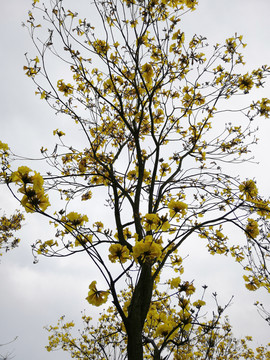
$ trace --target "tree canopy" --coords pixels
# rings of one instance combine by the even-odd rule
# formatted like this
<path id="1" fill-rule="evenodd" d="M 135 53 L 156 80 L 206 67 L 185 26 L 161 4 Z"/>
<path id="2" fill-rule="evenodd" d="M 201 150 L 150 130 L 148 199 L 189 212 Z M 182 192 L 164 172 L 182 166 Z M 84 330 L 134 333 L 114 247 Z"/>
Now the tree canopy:
<path id="1" fill-rule="evenodd" d="M 35 83 L 36 94 L 58 114 L 62 114 L 78 128 L 79 144 L 69 143 L 65 132 L 57 127 L 53 134 L 56 138 L 54 149 L 40 148 L 45 167 L 42 174 L 23 164 L 14 169 L 13 160 L 17 158 L 7 144 L 0 142 L 2 166 L 1 179 L 27 213 L 37 213 L 46 217 L 55 230 L 54 239 L 38 240 L 33 246 L 34 256 L 64 257 L 84 252 L 103 278 L 102 287 L 94 277 L 90 282 L 87 300 L 90 305 L 99 306 L 108 302 L 113 303 L 101 317 L 97 328 L 93 328 L 88 317 L 84 316 L 85 327 L 78 344 L 67 333 L 73 322 L 49 328 L 52 334 L 48 351 L 59 346 L 81 359 L 125 358 L 132 359 L 167 359 L 240 358 L 247 347 L 245 339 L 240 346 L 230 334 L 230 324 L 220 320 L 225 307 L 218 304 L 212 319 L 202 319 L 201 310 L 205 303 L 203 296 L 195 295 L 194 283 L 183 279 L 183 264 L 181 246 L 192 239 L 204 243 L 210 254 L 229 255 L 245 269 L 244 281 L 248 290 L 253 291 L 262 288 L 269 292 L 269 234 L 270 202 L 260 194 L 254 178 L 242 179 L 229 171 L 232 167 L 250 159 L 251 147 L 256 144 L 256 117 L 270 117 L 270 100 L 266 98 L 250 102 L 249 94 L 257 88 L 261 88 L 270 72 L 270 66 L 264 65 L 246 74 L 241 50 L 245 47 L 243 37 L 236 34 L 221 44 L 209 45 L 203 36 L 195 35 L 188 40 L 181 26 L 181 17 L 196 9 L 196 0 L 103 0 L 94 0 L 91 5 L 94 15 L 91 21 L 64 7 L 65 0 L 53 0 L 43 4 L 35 0 L 26 25 L 36 49 L 35 56 L 26 56 L 25 74 Z M 51 69 L 51 59 L 62 62 L 67 79 L 57 77 Z M 92 221 L 97 206 L 106 206 L 111 217 Z M 232 227 L 243 234 L 237 239 L 230 237 Z M 262 349 L 261 355 L 270 357 L 266 349 Z"/>

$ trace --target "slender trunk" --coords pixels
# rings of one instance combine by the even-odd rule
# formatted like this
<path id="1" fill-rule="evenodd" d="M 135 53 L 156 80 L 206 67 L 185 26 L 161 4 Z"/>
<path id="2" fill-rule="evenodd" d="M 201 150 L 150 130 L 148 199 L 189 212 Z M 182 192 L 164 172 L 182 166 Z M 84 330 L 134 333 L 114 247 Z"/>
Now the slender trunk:
<path id="1" fill-rule="evenodd" d="M 128 311 L 127 327 L 126 331 L 127 331 L 128 342 L 127 346 L 128 360 L 143 360 L 143 344 L 142 335 L 144 323 L 149 310 L 149 307 L 151 302 L 153 287 L 153 280 L 151 274 L 151 265 L 146 263 L 142 265 L 140 277 L 134 291 Z"/>

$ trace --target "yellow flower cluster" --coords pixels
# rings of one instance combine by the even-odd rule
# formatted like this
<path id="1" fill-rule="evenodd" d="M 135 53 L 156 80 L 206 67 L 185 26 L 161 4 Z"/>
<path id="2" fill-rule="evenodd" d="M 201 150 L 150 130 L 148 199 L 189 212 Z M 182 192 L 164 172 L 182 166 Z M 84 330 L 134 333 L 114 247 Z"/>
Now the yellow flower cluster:
<path id="1" fill-rule="evenodd" d="M 128 260 L 130 259 L 130 254 L 128 248 L 125 246 L 120 245 L 122 244 L 112 244 L 109 249 L 110 254 L 108 256 L 110 261 L 114 263 L 117 261 L 121 262 L 119 263 L 124 263 Z"/>
<path id="2" fill-rule="evenodd" d="M 18 230 L 21 228 L 21 224 L 24 219 L 24 216 L 18 211 L 9 217 L 5 216 L 0 217 L 0 256 L 2 255 L 1 250 L 3 250 L 7 251 L 14 248 L 18 246 L 20 239 L 14 237 L 13 232 Z"/>
<path id="3" fill-rule="evenodd" d="M 245 285 L 247 289 L 251 291 L 255 291 L 256 290 L 262 286 L 261 282 L 255 277 L 251 275 L 249 276 L 243 275 L 243 277 L 246 283 Z"/>
<path id="4" fill-rule="evenodd" d="M 256 102 L 256 103 L 251 104 L 251 108 L 252 110 L 256 108 L 260 116 L 264 116 L 265 118 L 269 118 L 270 114 L 270 100 L 266 98 L 262 98 L 261 100 Z"/>
<path id="5" fill-rule="evenodd" d="M 136 262 L 138 262 L 140 258 L 142 262 L 146 262 L 153 263 L 161 258 L 162 252 L 162 246 L 154 241 L 152 236 L 148 235 L 144 239 L 140 241 L 136 241 L 136 244 L 134 245 L 132 254 Z"/>
<path id="6" fill-rule="evenodd" d="M 8 152 L 9 148 L 7 144 L 0 141 L 0 152 L 1 150 L 0 157 L 1 157 L 4 155 L 2 154 Z"/>
<path id="7" fill-rule="evenodd" d="M 63 79 L 59 79 L 61 80 L 58 80 L 57 85 L 59 91 L 62 92 L 63 92 L 64 96 L 67 96 L 73 93 L 73 87 L 70 83 L 66 84 L 64 83 Z"/>
<path id="8" fill-rule="evenodd" d="M 248 74 L 245 74 L 239 78 L 238 83 L 239 89 L 243 90 L 243 91 L 247 92 L 252 89 L 252 88 L 254 84 L 252 77 Z"/>
<path id="9" fill-rule="evenodd" d="M 106 55 L 110 47 L 109 46 L 107 42 L 103 40 L 99 40 L 99 39 L 97 40 L 92 43 L 91 44 L 96 52 L 97 54 L 102 55 Z"/>
<path id="10" fill-rule="evenodd" d="M 142 75 L 147 86 L 151 86 L 153 77 L 154 74 L 152 65 L 147 63 L 142 66 Z"/>
<path id="11" fill-rule="evenodd" d="M 243 192 L 244 198 L 248 201 L 250 201 L 257 198 L 258 192 L 257 186 L 253 180 L 248 180 L 246 181 L 245 181 L 239 185 L 239 189 L 242 194 Z"/>
<path id="12" fill-rule="evenodd" d="M 88 222 L 88 218 L 86 215 L 82 215 L 76 212 L 71 212 L 61 218 L 61 222 L 65 224 L 65 227 L 67 232 L 71 232 L 79 227 L 83 226 L 85 222 Z"/>
<path id="13" fill-rule="evenodd" d="M 27 212 L 44 211 L 50 206 L 48 195 L 44 191 L 43 185 L 44 181 L 42 177 L 39 173 L 35 172 L 34 171 L 34 175 L 31 175 L 32 171 L 31 169 L 25 166 L 20 166 L 17 171 L 13 172 L 10 178 L 11 181 L 22 185 L 18 191 L 24 195 L 22 199 L 21 198 L 21 203 L 24 207 Z"/>
<path id="14" fill-rule="evenodd" d="M 187 204 L 181 201 L 177 201 L 172 199 L 169 203 L 168 206 L 170 214 L 170 215 L 173 219 L 174 217 L 179 218 L 180 216 L 182 217 L 186 215 L 186 213 L 188 206 Z"/>
<path id="15" fill-rule="evenodd" d="M 256 221 L 253 219 L 249 218 L 248 221 L 248 223 L 245 230 L 248 238 L 256 238 L 259 234 L 259 229 L 257 221 Z"/>
<path id="16" fill-rule="evenodd" d="M 106 303 L 109 293 L 109 291 L 103 291 L 97 290 L 96 285 L 96 281 L 92 281 L 90 285 L 89 286 L 89 290 L 88 295 L 86 298 L 86 299 L 89 303 L 90 304 L 95 306 L 99 306 L 105 303 Z"/>
<path id="17" fill-rule="evenodd" d="M 168 219 L 164 216 L 160 216 L 157 214 L 152 214 L 146 214 L 142 219 L 142 221 L 145 231 L 152 231 L 150 230 L 157 231 L 167 231 L 170 229 L 170 225 Z"/>
<path id="18" fill-rule="evenodd" d="M 53 131 L 53 135 L 58 135 L 60 137 L 65 135 L 66 134 L 58 129 L 57 129 Z"/>
<path id="19" fill-rule="evenodd" d="M 172 40 L 176 40 L 176 42 L 172 43 L 170 46 L 169 51 L 172 52 L 180 54 L 182 46 L 184 43 L 185 38 L 185 34 L 178 29 L 173 35 L 172 38 Z"/>

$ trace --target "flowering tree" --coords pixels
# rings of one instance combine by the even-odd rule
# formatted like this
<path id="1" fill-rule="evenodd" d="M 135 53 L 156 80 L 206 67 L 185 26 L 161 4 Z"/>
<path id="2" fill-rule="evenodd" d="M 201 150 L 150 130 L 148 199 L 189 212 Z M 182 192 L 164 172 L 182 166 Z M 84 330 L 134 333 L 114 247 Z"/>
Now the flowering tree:
<path id="1" fill-rule="evenodd" d="M 24 219 L 24 215 L 18 211 L 9 217 L 8 218 L 5 214 L 0 217 L 0 256 L 2 256 L 2 251 L 6 252 L 18 246 L 20 239 L 14 236 L 14 232 L 21 228 L 21 224 Z M 3 170 L 9 167 L 8 161 L 7 159 L 9 154 L 9 150 L 8 145 L 3 143 L 0 140 L 0 157 L 2 165 Z M 1 173 L 1 175 L 3 174 L 5 173 Z"/>
<path id="2" fill-rule="evenodd" d="M 87 301 L 96 307 L 112 300 L 115 317 L 119 320 L 121 343 L 125 348 L 129 360 L 147 358 L 162 359 L 163 353 L 176 359 L 181 347 L 184 352 L 201 330 L 199 311 L 204 304 L 202 299 L 191 302 L 190 296 L 196 291 L 193 284 L 180 278 L 183 271 L 179 248 L 192 238 L 204 241 L 210 254 L 231 255 L 246 271 L 244 278 L 248 290 L 253 290 L 263 287 L 270 291 L 267 263 L 269 255 L 269 218 L 270 202 L 260 196 L 254 179 L 240 179 L 222 170 L 222 166 L 249 160 L 250 146 L 257 142 L 253 125 L 255 117 L 270 117 L 270 100 L 266 98 L 244 104 L 233 110 L 232 123 L 225 123 L 223 115 L 230 108 L 229 102 L 237 96 L 245 96 L 254 88 L 260 88 L 270 71 L 267 65 L 246 74 L 243 70 L 244 61 L 240 50 L 245 46 L 240 35 L 227 39 L 224 45 L 215 45 L 211 52 L 202 36 L 195 35 L 187 40 L 179 24 L 182 16 L 196 8 L 197 0 L 121 0 L 94 0 L 92 5 L 98 28 L 71 10 L 65 9 L 63 0 L 51 0 L 48 7 L 35 0 L 26 25 L 38 52 L 34 58 L 28 56 L 24 70 L 36 86 L 36 94 L 50 105 L 57 114 L 64 114 L 78 126 L 81 147 L 65 141 L 65 132 L 58 128 L 53 132 L 57 139 L 53 152 L 41 147 L 41 153 L 48 168 L 43 175 L 24 165 L 13 170 L 11 162 L 14 156 L 6 144 L 1 143 L 2 159 L 2 179 L 28 213 L 38 213 L 48 218 L 56 230 L 54 239 L 39 240 L 32 246 L 36 255 L 63 257 L 82 252 L 86 253 L 102 275 L 107 286 L 101 291 L 95 279 L 91 279 Z M 114 220 L 104 218 L 91 223 L 97 204 L 96 195 L 103 196 Z M 48 60 L 49 55 L 62 62 L 63 68 L 72 75 L 68 81 L 56 77 L 49 69 Z M 211 326 L 206 327 L 208 335 L 217 326 L 222 309 L 218 307 Z M 236 242 L 227 235 L 232 226 L 243 233 Z M 78 198 L 85 206 L 87 213 L 78 213 Z M 59 201 L 50 203 L 51 193 L 59 193 Z M 81 353 L 81 358 L 94 358 L 92 354 Z M 83 349 L 92 343 L 86 339 Z M 48 33 L 43 32 L 43 26 L 48 26 Z"/>
<path id="3" fill-rule="evenodd" d="M 223 360 L 256 359 L 265 360 L 270 359 L 270 344 L 263 346 L 254 346 L 252 337 L 248 336 L 239 340 L 234 337 L 232 332 L 232 328 L 227 317 L 222 322 L 219 316 L 215 317 L 209 321 L 203 322 L 187 334 L 180 341 L 179 332 L 170 333 L 171 324 L 164 324 L 161 319 L 164 312 L 153 314 L 153 307 L 160 312 L 161 309 L 160 304 L 154 307 L 152 302 L 151 308 L 146 321 L 145 328 L 146 332 L 151 332 L 151 338 L 150 347 L 146 340 L 145 346 L 144 359 L 160 358 L 157 353 L 153 355 L 151 348 L 153 344 L 157 349 L 165 345 L 164 339 L 167 339 L 167 356 L 162 359 L 172 358 L 176 360 L 195 360 L 216 359 Z M 126 334 L 123 328 L 121 318 L 118 318 L 114 308 L 110 307 L 106 313 L 102 314 L 97 327 L 91 326 L 91 318 L 83 314 L 84 330 L 75 336 L 73 335 L 74 322 L 66 322 L 64 317 L 61 317 L 56 326 L 51 326 L 47 329 L 50 333 L 49 340 L 48 351 L 62 349 L 70 354 L 72 358 L 97 360 L 106 359 L 126 359 Z M 173 345 L 177 342 L 182 345 L 177 347 Z"/>

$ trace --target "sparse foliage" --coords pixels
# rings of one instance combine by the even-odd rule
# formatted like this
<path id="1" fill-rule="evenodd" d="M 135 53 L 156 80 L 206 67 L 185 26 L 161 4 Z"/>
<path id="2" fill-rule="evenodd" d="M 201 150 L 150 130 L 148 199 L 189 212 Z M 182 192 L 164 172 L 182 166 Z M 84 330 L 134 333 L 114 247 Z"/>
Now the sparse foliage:
<path id="1" fill-rule="evenodd" d="M 91 305 L 99 306 L 111 300 L 113 304 L 101 317 L 98 328 L 91 327 L 88 316 L 83 318 L 86 326 L 79 340 L 74 340 L 68 335 L 73 322 L 49 328 L 53 333 L 48 351 L 59 346 L 81 359 L 122 358 L 135 359 L 203 359 L 210 358 L 225 359 L 228 354 L 237 360 L 246 347 L 246 340 L 237 343 L 230 334 L 230 325 L 219 321 L 225 307 L 217 307 L 212 320 L 201 320 L 200 310 L 204 303 L 203 299 L 193 299 L 195 288 L 192 282 L 184 281 L 182 260 L 179 250 L 182 244 L 193 239 L 204 242 L 210 254 L 229 255 L 245 269 L 244 279 L 247 289 L 253 291 L 263 287 L 270 292 L 268 263 L 269 257 L 269 234 L 270 202 L 259 194 L 254 178 L 244 180 L 229 174 L 227 169 L 250 159 L 250 147 L 257 143 L 255 117 L 270 117 L 270 100 L 266 98 L 252 102 L 243 100 L 254 88 L 261 88 L 270 69 L 265 65 L 248 73 L 244 72 L 242 50 L 245 46 L 242 36 L 235 35 L 227 39 L 223 45 L 217 44 L 211 50 L 204 37 L 196 35 L 186 40 L 180 21 L 182 16 L 196 8 L 197 0 L 121 0 L 94 0 L 91 6 L 99 18 L 98 27 L 73 11 L 64 8 L 64 0 L 52 0 L 44 5 L 35 0 L 26 25 L 37 51 L 36 57 L 26 57 L 25 73 L 36 85 L 36 93 L 58 113 L 66 115 L 80 128 L 81 148 L 68 141 L 68 129 L 53 131 L 57 139 L 53 152 L 42 146 L 41 151 L 45 163 L 51 167 L 42 175 L 26 166 L 10 167 L 12 156 L 2 144 L 2 177 L 10 190 L 29 214 L 35 212 L 47 217 L 56 230 L 54 239 L 38 240 L 33 247 L 36 255 L 63 257 L 85 252 L 103 276 L 103 285 L 91 278 L 87 300 Z M 58 78 L 48 70 L 47 56 L 62 62 L 63 66 L 71 75 L 68 80 Z M 95 207 L 99 205 L 101 195 L 111 211 L 111 218 L 95 219 Z M 224 120 L 224 115 L 230 108 L 230 103 L 237 95 L 240 99 L 238 108 L 233 108 L 230 122 Z M 230 239 L 230 230 L 233 226 L 243 235 Z M 59 201 L 50 201 L 51 192 L 59 193 Z M 48 32 L 44 38 L 43 26 L 48 26 Z"/>

